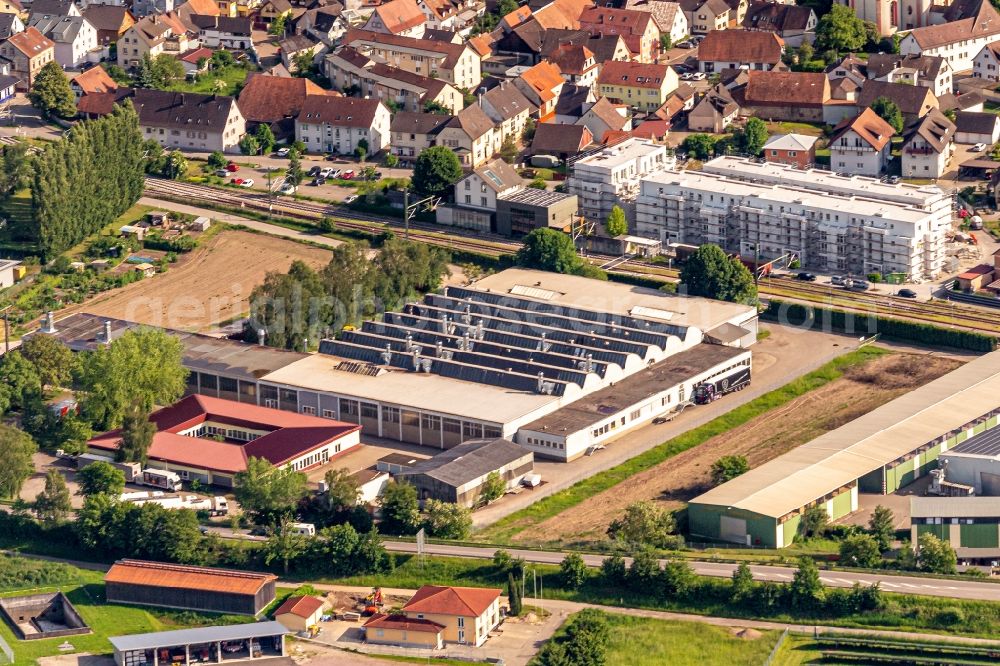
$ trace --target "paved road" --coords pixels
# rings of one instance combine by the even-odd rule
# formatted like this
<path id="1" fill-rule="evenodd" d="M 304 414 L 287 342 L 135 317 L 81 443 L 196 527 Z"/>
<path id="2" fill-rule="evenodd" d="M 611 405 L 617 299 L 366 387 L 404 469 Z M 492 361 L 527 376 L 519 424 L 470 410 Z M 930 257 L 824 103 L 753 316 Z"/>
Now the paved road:
<path id="1" fill-rule="evenodd" d="M 820 579 L 826 586 L 848 588 L 857 583 L 864 585 L 879 583 L 883 591 L 910 594 L 975 600 L 1000 601 L 1000 584 L 988 581 L 940 579 L 877 573 L 860 573 L 841 571 L 823 571 Z M 487 548 L 455 545 L 427 544 L 424 549 L 427 554 L 434 555 L 492 559 L 495 548 Z M 791 582 L 794 568 L 768 565 L 750 565 L 755 579 L 760 581 Z M 529 562 L 548 564 L 559 564 L 567 553 L 560 552 L 508 549 L 511 555 L 522 558 Z M 717 577 L 731 577 L 736 564 L 700 561 L 689 561 L 692 567 L 698 575 Z M 384 543 L 387 549 L 398 552 L 416 552 L 416 543 L 388 541 Z M 604 555 L 583 555 L 584 562 L 589 566 L 596 567 L 605 559 Z"/>

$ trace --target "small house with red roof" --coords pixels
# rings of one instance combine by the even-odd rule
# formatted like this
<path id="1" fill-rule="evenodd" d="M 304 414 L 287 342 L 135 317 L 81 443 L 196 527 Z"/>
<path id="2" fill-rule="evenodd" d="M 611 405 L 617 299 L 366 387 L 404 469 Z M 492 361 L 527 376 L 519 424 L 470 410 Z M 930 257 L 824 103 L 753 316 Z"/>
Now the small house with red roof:
<path id="1" fill-rule="evenodd" d="M 865 108 L 857 117 L 843 120 L 835 129 L 829 143 L 831 154 L 830 162 L 832 171 L 847 172 L 858 175 L 879 176 L 885 171 L 891 156 L 891 141 L 895 133 L 894 129 L 870 108 Z"/>
<path id="2" fill-rule="evenodd" d="M 323 613 L 325 603 L 320 599 L 313 596 L 299 596 L 288 597 L 276 610 L 273 617 L 291 632 L 308 632 L 309 628 L 318 624 Z"/>
<path id="3" fill-rule="evenodd" d="M 440 640 L 446 642 L 480 646 L 487 640 L 491 631 L 499 625 L 501 620 L 499 604 L 501 590 L 489 588 L 475 588 L 426 585 L 419 589 L 401 609 L 401 616 L 408 622 L 427 622 L 440 627 Z M 397 637 L 386 632 L 389 627 L 383 623 L 370 621 L 365 625 L 367 641 L 374 642 Z M 380 628 L 384 631 L 382 636 L 377 635 Z M 429 632 L 433 627 L 425 624 Z"/>
<path id="4" fill-rule="evenodd" d="M 377 613 L 366 621 L 363 628 L 366 642 L 373 644 L 392 645 L 436 649 L 441 649 L 444 643 L 443 634 L 446 627 L 439 623 L 428 619 L 412 618 L 402 614 L 387 614 Z"/>
<path id="5" fill-rule="evenodd" d="M 149 467 L 177 472 L 182 480 L 197 480 L 204 484 L 232 487 L 234 476 L 247 468 L 249 457 L 263 458 L 278 467 L 302 470 L 321 465 L 360 442 L 360 425 L 201 395 L 189 395 L 173 405 L 154 412 L 149 419 L 157 428 L 148 451 Z M 121 446 L 122 432 L 116 429 L 94 437 L 88 443 L 89 453 L 104 454 L 115 451 Z"/>

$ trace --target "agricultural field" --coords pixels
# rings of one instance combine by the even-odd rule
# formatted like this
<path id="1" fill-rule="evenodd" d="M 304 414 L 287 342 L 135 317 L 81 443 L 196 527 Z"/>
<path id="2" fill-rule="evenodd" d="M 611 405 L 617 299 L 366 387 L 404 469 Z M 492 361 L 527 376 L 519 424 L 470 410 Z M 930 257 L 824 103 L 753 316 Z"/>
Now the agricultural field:
<path id="1" fill-rule="evenodd" d="M 294 260 L 301 260 L 315 268 L 325 265 L 331 256 L 329 251 L 288 240 L 242 231 L 228 230 L 214 236 L 209 242 L 189 253 L 183 254 L 164 276 L 159 275 L 101 295 L 96 298 L 61 311 L 59 317 L 78 311 L 190 331 L 205 331 L 221 323 L 232 321 L 248 311 L 251 291 L 262 282 L 267 272 L 274 271 L 285 272 Z"/>
<path id="2" fill-rule="evenodd" d="M 899 353 L 870 354 L 862 363 L 847 366 L 836 378 L 765 411 L 655 465 L 640 469 L 615 485 L 593 494 L 560 512 L 533 524 L 513 536 L 512 542 L 522 544 L 545 544 L 590 543 L 603 540 L 608 526 L 632 502 L 649 499 L 668 508 L 680 508 L 687 501 L 708 489 L 711 463 L 723 455 L 743 455 L 754 468 L 830 430 L 840 426 L 958 367 L 959 361 L 942 357 Z"/>
<path id="3" fill-rule="evenodd" d="M 790 634 L 776 655 L 774 666 L 798 666 L 808 664 L 848 663 L 869 664 L 888 664 L 911 663 L 948 664 L 975 666 L 995 664 L 1000 657 L 1000 644 L 984 645 L 965 645 L 948 642 L 919 640 L 907 641 L 876 636 L 854 635 L 821 635 L 813 637 Z"/>

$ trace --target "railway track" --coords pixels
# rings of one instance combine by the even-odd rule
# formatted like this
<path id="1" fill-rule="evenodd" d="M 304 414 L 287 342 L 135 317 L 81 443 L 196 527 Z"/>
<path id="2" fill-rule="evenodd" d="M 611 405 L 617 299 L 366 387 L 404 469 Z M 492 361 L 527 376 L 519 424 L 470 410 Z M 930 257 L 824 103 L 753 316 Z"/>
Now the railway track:
<path id="1" fill-rule="evenodd" d="M 937 325 L 953 325 L 993 334 L 1000 334 L 1000 315 L 980 308 L 946 301 L 913 302 L 907 299 L 870 292 L 858 292 L 830 286 L 779 278 L 763 278 L 757 287 L 763 297 L 769 296 L 863 313 L 886 315 Z M 225 188 L 146 178 L 146 194 L 181 202 L 206 202 L 216 205 L 267 212 L 312 221 L 325 217 L 331 218 L 339 228 L 371 234 L 383 233 L 387 228 L 403 228 L 403 222 L 398 219 L 353 211 L 341 206 L 269 196 L 265 193 L 233 191 Z M 410 222 L 410 239 L 452 250 L 462 250 L 494 257 L 517 252 L 521 244 L 494 234 L 471 234 L 457 229 L 442 234 L 439 227 L 418 222 Z M 632 260 L 614 264 L 610 272 L 674 282 L 679 278 L 679 270 Z M 619 259 L 612 256 L 591 254 L 585 259 L 596 266 L 606 265 Z"/>

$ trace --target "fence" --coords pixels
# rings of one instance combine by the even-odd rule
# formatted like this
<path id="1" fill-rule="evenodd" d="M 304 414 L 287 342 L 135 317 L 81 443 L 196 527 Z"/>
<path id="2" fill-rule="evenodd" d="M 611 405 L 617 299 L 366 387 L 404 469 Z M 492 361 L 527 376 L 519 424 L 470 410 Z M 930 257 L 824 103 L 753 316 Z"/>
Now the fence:
<path id="1" fill-rule="evenodd" d="M 762 666 L 772 666 L 776 657 L 787 638 L 789 631 L 787 627 L 780 636 L 768 657 Z"/>
<path id="2" fill-rule="evenodd" d="M 6 643 L 2 637 L 0 637 L 0 664 L 14 664 L 14 653 L 10 646 Z"/>

